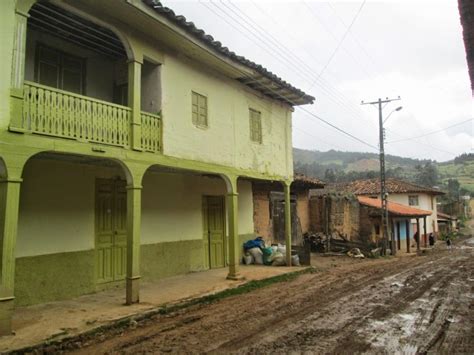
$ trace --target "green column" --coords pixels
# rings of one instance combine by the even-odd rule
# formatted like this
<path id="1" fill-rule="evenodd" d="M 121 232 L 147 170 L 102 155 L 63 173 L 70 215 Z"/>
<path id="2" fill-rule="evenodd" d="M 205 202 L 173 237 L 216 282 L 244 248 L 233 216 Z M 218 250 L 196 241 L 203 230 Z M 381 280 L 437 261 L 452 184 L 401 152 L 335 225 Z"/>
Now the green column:
<path id="1" fill-rule="evenodd" d="M 228 222 L 229 244 L 229 271 L 227 279 L 234 280 L 239 280 L 243 278 L 239 273 L 239 264 L 240 246 L 238 230 L 238 204 L 237 181 L 238 177 L 234 176 L 224 177 L 227 185 L 227 216 Z"/>
<path id="2" fill-rule="evenodd" d="M 23 105 L 23 88 L 25 65 L 26 38 L 27 28 L 27 22 L 28 14 L 17 10 L 15 16 L 14 42 L 12 62 L 11 83 L 11 88 L 10 95 L 11 99 L 10 110 L 11 114 L 10 129 L 16 131 L 24 131 L 25 128 L 22 123 Z"/>
<path id="3" fill-rule="evenodd" d="M 15 264 L 15 247 L 17 235 L 19 207 L 20 189 L 21 179 L 10 179 L 0 181 L 0 246 L 1 250 L 0 254 L 1 260 L 0 291 L 0 335 L 4 335 L 11 334 L 11 320 L 13 312 L 14 300 L 14 286 Z"/>
<path id="4" fill-rule="evenodd" d="M 140 245 L 141 223 L 141 199 L 142 185 L 131 185 L 127 186 L 127 264 L 126 287 L 126 303 L 128 305 L 139 302 L 139 291 L 140 269 Z"/>
<path id="5" fill-rule="evenodd" d="M 238 229 L 238 193 L 234 193 L 227 194 L 227 211 L 228 215 L 229 235 L 229 272 L 227 278 L 233 280 L 237 280 L 242 278 L 238 271 L 239 263 L 239 249 L 240 247 Z"/>
<path id="6" fill-rule="evenodd" d="M 286 262 L 287 266 L 291 266 L 291 255 L 292 251 L 291 247 L 292 239 L 291 214 L 291 209 L 290 190 L 291 182 L 285 180 L 284 184 L 284 188 L 285 210 L 285 233 L 286 255 Z"/>
<path id="7" fill-rule="evenodd" d="M 135 60 L 130 60 L 128 66 L 128 104 L 132 111 L 131 116 L 131 145 L 132 149 L 137 150 L 142 150 L 141 137 L 142 136 L 141 131 L 141 67 L 142 63 Z"/>

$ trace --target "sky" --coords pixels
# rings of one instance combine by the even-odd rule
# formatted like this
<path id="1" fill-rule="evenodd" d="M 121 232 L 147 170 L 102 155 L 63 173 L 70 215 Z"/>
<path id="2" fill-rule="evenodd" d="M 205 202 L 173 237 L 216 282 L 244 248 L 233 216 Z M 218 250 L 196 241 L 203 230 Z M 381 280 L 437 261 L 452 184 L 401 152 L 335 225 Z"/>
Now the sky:
<path id="1" fill-rule="evenodd" d="M 299 108 L 293 114 L 293 147 L 323 151 L 331 150 L 377 152 L 378 142 L 378 108 L 372 105 L 360 105 L 361 101 L 370 102 L 382 98 L 402 98 L 386 105 L 383 110 L 384 119 L 390 116 L 386 122 L 386 153 L 406 157 L 447 161 L 462 153 L 474 153 L 474 109 L 457 3 L 455 0 L 341 1 L 277 1 L 256 0 L 240 1 L 216 0 L 167 0 L 162 3 L 177 12 L 233 51 L 265 67 L 288 82 L 316 98 L 314 105 L 302 106 L 306 110 L 346 131 L 366 143 L 362 143 L 341 133 Z M 401 105 L 402 110 L 391 112 Z"/>

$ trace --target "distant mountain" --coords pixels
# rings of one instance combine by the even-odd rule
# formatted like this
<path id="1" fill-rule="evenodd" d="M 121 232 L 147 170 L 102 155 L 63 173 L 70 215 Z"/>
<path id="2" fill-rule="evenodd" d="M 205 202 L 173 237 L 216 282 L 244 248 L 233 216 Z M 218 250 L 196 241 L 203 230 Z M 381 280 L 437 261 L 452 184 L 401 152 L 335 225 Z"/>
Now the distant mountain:
<path id="1" fill-rule="evenodd" d="M 347 152 L 332 150 L 324 152 L 293 148 L 295 171 L 327 181 L 350 181 L 358 179 L 377 177 L 380 168 L 379 155 L 375 153 Z M 474 154 L 464 154 L 451 161 L 440 163 L 427 159 L 416 159 L 390 155 L 386 155 L 386 168 L 387 176 L 403 179 L 416 183 L 433 186 L 439 185 L 443 187 L 449 179 L 457 179 L 461 183 L 461 187 L 474 193 Z"/>

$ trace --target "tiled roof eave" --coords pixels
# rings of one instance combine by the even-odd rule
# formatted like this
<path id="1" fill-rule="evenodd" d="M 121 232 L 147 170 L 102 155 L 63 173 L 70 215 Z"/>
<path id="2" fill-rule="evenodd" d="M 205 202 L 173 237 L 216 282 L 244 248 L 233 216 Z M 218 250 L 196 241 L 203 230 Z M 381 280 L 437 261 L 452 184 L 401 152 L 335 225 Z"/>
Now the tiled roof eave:
<path id="1" fill-rule="evenodd" d="M 239 64 L 251 69 L 261 76 L 269 80 L 277 86 L 274 89 L 269 87 L 268 85 L 258 84 L 259 81 L 252 80 L 253 86 L 244 82 L 250 78 L 244 77 L 237 79 L 246 85 L 257 91 L 261 92 L 268 97 L 285 103 L 291 106 L 294 106 L 313 103 L 315 99 L 314 97 L 293 86 L 265 68 L 261 65 L 255 63 L 242 56 L 240 56 L 223 46 L 221 42 L 214 40 L 214 38 L 195 26 L 193 22 L 188 22 L 184 16 L 177 15 L 169 8 L 162 5 L 160 1 L 156 0 L 142 0 L 145 4 L 151 8 L 158 14 L 168 19 L 182 29 L 188 34 L 204 44 L 208 49 L 226 57 Z"/>

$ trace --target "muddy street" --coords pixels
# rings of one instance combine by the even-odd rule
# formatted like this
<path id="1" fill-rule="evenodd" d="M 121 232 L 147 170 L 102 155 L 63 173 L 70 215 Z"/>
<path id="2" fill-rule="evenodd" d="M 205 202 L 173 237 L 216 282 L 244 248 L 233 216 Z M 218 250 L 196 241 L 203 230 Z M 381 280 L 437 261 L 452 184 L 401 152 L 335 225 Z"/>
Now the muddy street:
<path id="1" fill-rule="evenodd" d="M 276 283 L 249 293 L 223 299 L 209 305 L 198 305 L 165 315 L 157 315 L 123 330 L 100 334 L 93 338 L 69 344 L 69 351 L 76 353 L 180 353 L 187 352 L 234 353 L 285 353 L 290 352 L 341 353 L 365 352 L 372 353 L 448 353 L 474 353 L 474 237 L 458 242 L 451 251 L 442 246 L 424 256 L 412 256 L 360 261 L 347 258 L 330 262 L 310 274 L 302 275 L 292 281 Z"/>

